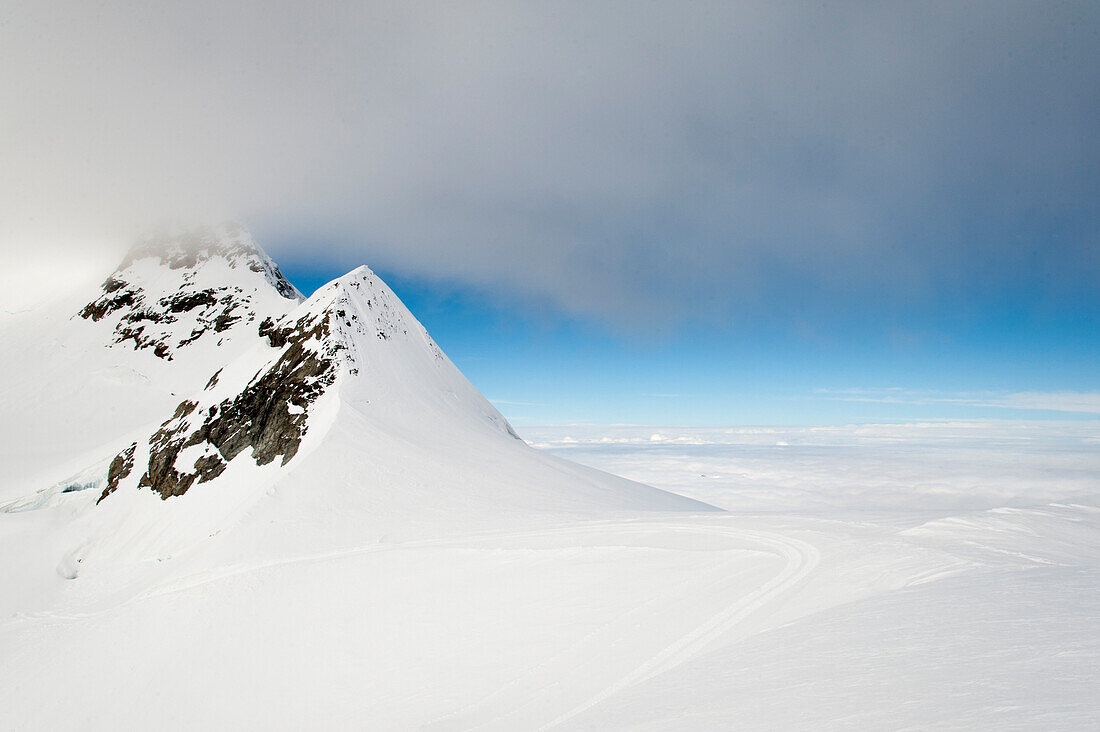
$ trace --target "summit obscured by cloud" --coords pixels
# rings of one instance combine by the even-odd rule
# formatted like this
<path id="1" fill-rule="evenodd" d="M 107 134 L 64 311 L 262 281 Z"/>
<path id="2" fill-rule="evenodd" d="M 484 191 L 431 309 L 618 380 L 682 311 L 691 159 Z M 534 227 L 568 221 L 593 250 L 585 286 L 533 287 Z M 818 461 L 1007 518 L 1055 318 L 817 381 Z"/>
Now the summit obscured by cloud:
<path id="1" fill-rule="evenodd" d="M 1100 248 L 1096 242 L 1100 101 L 1100 6 L 1093 2 L 997 2 L 962 3 L 380 3 L 8 3 L 0 29 L 0 234 L 7 257 L 44 240 L 77 242 L 136 230 L 164 218 L 242 217 L 273 254 L 339 270 L 362 261 L 412 277 L 447 280 L 625 328 L 666 328 L 689 319 L 720 322 L 767 315 L 815 327 L 844 314 L 979 313 L 1000 309 L 1097 312 Z"/>

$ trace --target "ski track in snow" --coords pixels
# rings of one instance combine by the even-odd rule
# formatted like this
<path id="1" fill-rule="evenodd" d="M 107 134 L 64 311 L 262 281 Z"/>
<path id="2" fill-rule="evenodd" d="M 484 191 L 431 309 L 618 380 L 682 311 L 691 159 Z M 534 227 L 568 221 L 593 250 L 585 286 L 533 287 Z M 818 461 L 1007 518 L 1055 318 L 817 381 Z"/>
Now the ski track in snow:
<path id="1" fill-rule="evenodd" d="M 217 582 L 247 574 L 292 565 L 342 559 L 361 555 L 385 553 L 425 548 L 462 547 L 488 540 L 511 538 L 538 538 L 583 533 L 631 523 L 618 520 L 607 520 L 567 524 L 562 526 L 525 531 L 508 530 L 481 532 L 464 535 L 454 535 L 436 539 L 422 539 L 388 543 L 376 543 L 262 561 L 235 563 L 169 580 L 156 585 L 122 602 L 86 612 L 61 612 L 47 611 L 32 613 L 19 613 L 14 619 L 0 625 L 2 629 L 31 620 L 78 621 L 95 618 L 150 599 L 186 591 Z M 656 524 L 647 524 L 656 529 Z"/>
<path id="2" fill-rule="evenodd" d="M 544 730 L 564 723 L 623 690 L 669 670 L 698 655 L 757 612 L 798 587 L 818 566 L 821 554 L 814 545 L 779 533 L 709 524 L 691 525 L 689 516 L 677 523 L 637 520 L 618 520 L 587 522 L 523 531 L 509 530 L 382 544 L 372 544 L 271 560 L 236 564 L 163 582 L 120 603 L 86 612 L 22 614 L 4 626 L 34 621 L 77 622 L 103 616 L 138 603 L 248 574 L 286 566 L 344 559 L 355 556 L 428 548 L 473 547 L 486 542 L 515 541 L 593 536 L 601 541 L 621 537 L 688 535 L 719 537 L 736 541 L 738 549 L 772 554 L 784 560 L 782 568 L 760 586 L 735 600 L 602 689 L 540 726 Z M 430 729 L 477 729 L 498 727 L 503 720 L 498 715 L 482 716 L 495 705 L 506 717 L 526 707 L 551 684 L 571 652 L 583 654 L 583 645 L 616 624 L 621 624 L 645 607 L 636 605 L 617 618 L 577 641 L 574 646 L 547 660 L 474 703 L 426 725 Z M 668 588 L 652 602 L 666 599 L 679 588 Z M 731 590 L 717 581 L 712 585 L 717 593 Z M 698 583 L 698 576 L 685 579 L 682 585 Z"/>
<path id="3" fill-rule="evenodd" d="M 750 539 L 779 553 L 786 561 L 784 568 L 772 579 L 748 595 L 731 605 L 688 633 L 627 675 L 582 704 L 541 728 L 548 729 L 569 720 L 622 690 L 671 669 L 703 651 L 710 644 L 733 629 L 740 623 L 772 601 L 794 589 L 815 570 L 820 560 L 820 553 L 813 545 L 772 532 L 727 530 L 719 532 L 742 539 Z M 691 530 L 684 527 L 676 527 L 675 530 Z"/>
<path id="4" fill-rule="evenodd" d="M 696 526 L 663 523 L 604 526 L 604 537 L 615 532 L 632 534 L 666 532 L 718 536 L 749 543 L 753 549 L 775 554 L 784 560 L 785 564 L 777 574 L 753 591 L 741 597 L 687 632 L 636 667 L 581 703 L 542 725 L 538 729 L 550 729 L 571 719 L 624 689 L 667 671 L 697 655 L 767 605 L 796 588 L 815 570 L 820 560 L 820 552 L 811 544 L 773 532 L 716 526 Z M 499 701 L 507 716 L 526 706 L 530 699 L 502 698 L 530 677 L 538 678 L 540 670 L 552 678 L 541 680 L 548 684 L 556 674 L 557 667 L 549 667 L 549 661 L 507 684 L 474 704 L 432 722 L 425 729 L 480 729 L 493 728 L 503 720 L 497 717 L 475 721 L 479 711 Z M 542 532 L 542 535 L 559 535 L 586 530 L 567 527 L 559 532 Z M 536 684 L 525 696 L 536 696 L 544 687 Z M 558 655 L 567 656 L 568 650 Z"/>

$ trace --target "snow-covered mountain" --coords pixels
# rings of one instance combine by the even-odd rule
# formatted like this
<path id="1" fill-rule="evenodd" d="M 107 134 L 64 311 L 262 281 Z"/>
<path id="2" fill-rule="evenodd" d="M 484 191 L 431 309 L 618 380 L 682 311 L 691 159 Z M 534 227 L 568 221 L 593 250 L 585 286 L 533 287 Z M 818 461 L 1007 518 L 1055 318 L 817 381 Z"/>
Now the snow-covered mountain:
<path id="1" fill-rule="evenodd" d="M 285 466 L 296 456 L 306 429 L 325 431 L 332 425 L 309 413 L 323 396 L 356 404 L 384 419 L 399 420 L 405 416 L 430 417 L 434 429 L 451 421 L 456 429 L 476 429 L 484 422 L 514 438 L 518 438 L 500 414 L 470 386 L 391 291 L 365 266 L 327 285 L 302 306 L 278 318 L 268 316 L 258 323 L 256 346 L 211 375 L 203 390 L 185 401 L 147 438 L 133 444 L 114 458 L 101 500 L 123 483 L 150 488 L 164 498 L 183 495 L 193 483 L 213 481 L 245 450 L 258 467 L 277 459 Z M 188 291 L 160 302 L 193 301 L 194 295 Z M 134 463 L 149 466 L 138 476 L 133 469 Z M 173 348 L 165 346 L 169 359 Z M 257 320 L 253 311 L 248 322 Z"/>
<path id="2" fill-rule="evenodd" d="M 452 525 L 554 513 L 590 516 L 625 510 L 707 510 L 704 504 L 575 465 L 533 450 L 458 371 L 393 292 L 365 266 L 327 284 L 306 301 L 241 226 L 177 231 L 140 242 L 85 304 L 56 325 L 50 344 L 73 353 L 48 367 L 49 354 L 11 383 L 39 383 L 26 391 L 24 422 L 36 408 L 42 429 L 75 419 L 79 439 L 63 429 L 39 472 L 27 471 L 6 504 L 8 512 L 60 507 L 76 512 L 65 530 L 70 546 L 57 557 L 62 575 L 122 563 L 178 556 L 241 522 L 241 516 L 269 510 L 272 496 L 284 492 L 295 501 L 293 524 L 327 526 L 319 534 L 297 531 L 275 541 L 299 547 L 401 534 L 429 516 L 448 517 Z M 260 545 L 273 539 L 266 529 L 254 538 Z M 59 382 L 69 386 L 51 397 L 50 389 Z M 100 411 L 106 399 L 113 403 L 106 419 Z M 18 328 L 8 342 L 18 349 Z"/>

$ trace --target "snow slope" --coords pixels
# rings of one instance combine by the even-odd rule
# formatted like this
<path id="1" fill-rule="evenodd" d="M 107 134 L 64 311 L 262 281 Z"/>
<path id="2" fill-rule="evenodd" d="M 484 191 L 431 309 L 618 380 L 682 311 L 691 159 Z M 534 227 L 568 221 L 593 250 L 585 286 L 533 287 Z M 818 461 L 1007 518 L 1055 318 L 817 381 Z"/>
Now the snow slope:
<path id="1" fill-rule="evenodd" d="M 926 575 L 848 595 L 845 603 L 766 630 L 742 642 L 719 646 L 662 675 L 605 698 L 564 723 L 562 729 L 1091 729 L 1100 721 L 1100 707 L 1094 693 L 1100 661 L 1100 513 L 1094 507 L 1066 506 L 1016 510 L 1009 516 L 988 513 L 967 517 L 968 528 L 959 523 L 903 530 L 898 538 L 921 537 L 920 544 L 946 552 L 938 561 L 929 555 Z M 787 535 L 827 528 L 818 520 L 769 521 Z M 1043 552 L 1039 547 L 1066 543 L 1068 529 L 1076 552 Z M 863 563 L 832 560 L 833 571 L 851 571 Z M 818 585 L 790 603 L 805 603 L 826 589 Z M 826 542 L 833 543 L 844 529 L 834 525 Z M 1023 536 L 1034 555 L 1021 553 Z"/>
<path id="2" fill-rule="evenodd" d="M 36 612 L 19 611 L 0 627 L 0 645 L 11 662 L 0 669 L 0 718 L 20 728 L 161 727 L 170 729 L 355 728 L 418 729 L 850 729 L 949 728 L 1086 729 L 1100 719 L 1093 689 L 1100 652 L 1095 543 L 1072 563 L 1044 556 L 1010 559 L 997 543 L 984 550 L 959 529 L 933 540 L 897 526 L 898 516 L 858 521 L 816 516 L 668 515 L 566 523 L 373 542 L 297 555 L 184 558 L 179 572 L 163 571 L 111 586 L 87 576 L 65 583 L 72 590 Z M 1100 537 L 1096 510 L 1066 507 L 1061 524 Z M 1013 518 L 1020 535 L 1042 524 L 1026 510 Z M 81 679 L 64 687 L 64 704 L 52 703 L 59 677 Z M 969 547 L 963 557 L 952 551 L 961 542 Z"/>

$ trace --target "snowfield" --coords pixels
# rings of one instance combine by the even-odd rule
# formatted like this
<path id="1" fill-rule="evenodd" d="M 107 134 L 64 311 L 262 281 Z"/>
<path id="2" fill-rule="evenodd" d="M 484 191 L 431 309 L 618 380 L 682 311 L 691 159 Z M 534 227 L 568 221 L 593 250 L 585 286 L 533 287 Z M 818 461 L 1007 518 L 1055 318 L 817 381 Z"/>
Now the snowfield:
<path id="1" fill-rule="evenodd" d="M 579 426 L 520 429 L 530 447 L 458 371 L 384 283 L 362 267 L 303 299 L 239 227 L 185 235 L 185 257 L 159 262 L 144 255 L 102 283 L 2 314 L 3 440 L 0 509 L 0 729 L 903 729 L 907 728 L 1086 729 L 1100 725 L 1100 426 L 1096 422 L 875 425 L 824 429 L 733 428 L 726 430 Z M 98 301 L 98 321 L 76 315 Z"/>

